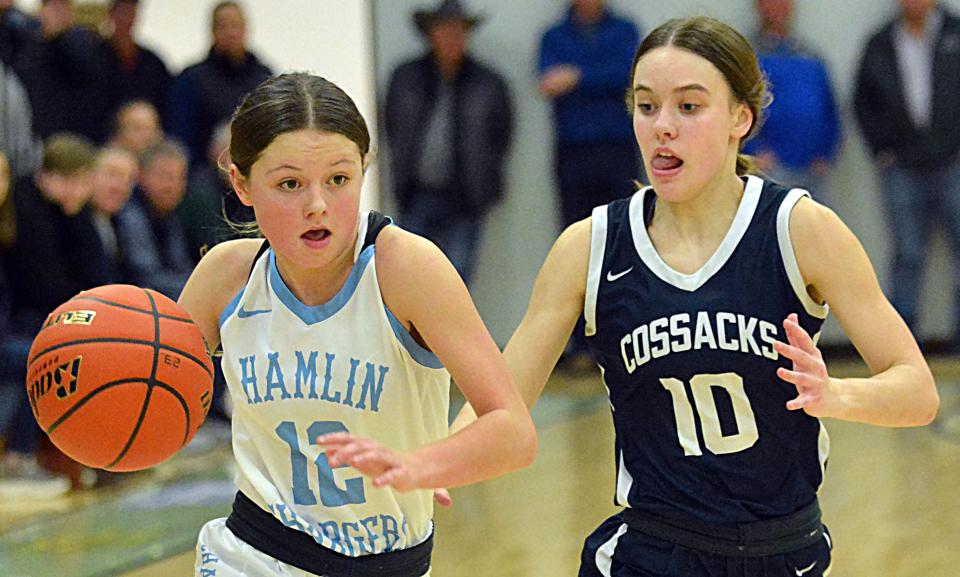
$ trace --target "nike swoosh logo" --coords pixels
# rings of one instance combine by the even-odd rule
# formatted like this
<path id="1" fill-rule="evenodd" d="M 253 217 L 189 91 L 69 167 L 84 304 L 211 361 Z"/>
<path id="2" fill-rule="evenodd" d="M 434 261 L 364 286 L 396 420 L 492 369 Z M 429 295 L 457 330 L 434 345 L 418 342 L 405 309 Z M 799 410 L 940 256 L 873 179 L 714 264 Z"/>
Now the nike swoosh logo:
<path id="1" fill-rule="evenodd" d="M 618 279 L 631 272 L 634 267 L 631 267 L 621 272 L 613 275 L 612 271 L 608 271 L 606 278 L 607 281 L 612 282 Z"/>
<path id="2" fill-rule="evenodd" d="M 805 574 L 810 571 L 817 565 L 817 561 L 814 561 L 812 564 L 805 568 L 801 569 L 796 569 L 795 567 L 795 572 L 798 577 L 802 577 Z"/>
<path id="3" fill-rule="evenodd" d="M 237 312 L 237 316 L 242 319 L 252 317 L 258 315 L 272 312 L 272 309 L 264 309 L 246 310 L 241 306 Z"/>

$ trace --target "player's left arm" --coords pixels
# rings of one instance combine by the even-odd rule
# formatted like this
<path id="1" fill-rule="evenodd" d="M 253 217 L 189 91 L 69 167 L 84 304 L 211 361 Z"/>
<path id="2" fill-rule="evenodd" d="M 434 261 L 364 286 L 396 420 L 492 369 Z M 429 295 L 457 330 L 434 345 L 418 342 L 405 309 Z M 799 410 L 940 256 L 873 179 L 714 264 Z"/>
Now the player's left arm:
<path id="1" fill-rule="evenodd" d="M 387 227 L 377 240 L 377 270 L 384 301 L 400 322 L 416 331 L 447 369 L 479 417 L 475 422 L 447 438 L 403 454 L 392 451 L 375 441 L 342 434 L 321 437 L 332 465 L 346 463 L 374 479 L 375 486 L 390 485 L 400 490 L 458 486 L 494 477 L 530 464 L 536 452 L 536 434 L 528 411 L 515 385 L 504 359 L 481 319 L 463 282 L 450 262 L 437 247 L 427 240 L 394 227 Z"/>
<path id="2" fill-rule="evenodd" d="M 933 377 L 916 341 L 905 323 L 884 295 L 868 257 L 858 239 L 833 211 L 805 197 L 793 209 L 790 220 L 790 234 L 800 270 L 811 296 L 828 304 L 848 336 L 868 366 L 872 376 L 868 378 L 835 378 L 828 375 L 822 356 L 810 337 L 797 323 L 795 314 L 783 321 L 789 343 L 777 343 L 777 351 L 793 361 L 793 370 L 779 369 L 780 377 L 798 387 L 798 396 L 787 404 L 790 410 L 802 409 L 812 415 L 886 426 L 915 426 L 929 424 L 936 415 L 939 401 Z"/>

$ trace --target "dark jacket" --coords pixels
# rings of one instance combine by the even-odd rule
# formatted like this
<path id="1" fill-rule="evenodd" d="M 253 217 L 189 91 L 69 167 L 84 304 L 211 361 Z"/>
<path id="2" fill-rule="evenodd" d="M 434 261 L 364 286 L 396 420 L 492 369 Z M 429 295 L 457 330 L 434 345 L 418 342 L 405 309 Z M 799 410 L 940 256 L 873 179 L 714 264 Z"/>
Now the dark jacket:
<path id="1" fill-rule="evenodd" d="M 33 115 L 33 129 L 44 139 L 57 132 L 71 132 L 82 135 L 95 142 L 103 142 L 108 135 L 109 117 L 115 98 L 111 91 L 108 68 L 101 46 L 101 40 L 92 32 L 84 28 L 74 27 L 28 48 L 18 60 L 15 69 L 28 93 Z"/>
<path id="2" fill-rule="evenodd" d="M 192 258 L 183 226 L 175 211 L 161 216 L 153 214 L 144 198 L 143 192 L 138 188 L 129 204 L 130 209 L 125 208 L 118 216 L 118 230 L 131 248 L 126 254 L 129 270 L 136 275 L 132 280 L 134 284 L 156 290 L 176 301 L 186 283 L 199 256 Z"/>
<path id="3" fill-rule="evenodd" d="M 859 66 L 854 99 L 856 115 L 867 142 L 873 153 L 889 152 L 894 154 L 898 163 L 906 167 L 920 168 L 943 165 L 960 152 L 960 52 L 960 19 L 940 7 L 945 17 L 937 39 L 932 73 L 933 87 L 930 126 L 923 130 L 915 127 L 907 110 L 894 42 L 897 21 L 890 22 L 869 40 Z"/>
<path id="4" fill-rule="evenodd" d="M 211 50 L 206 59 L 183 70 L 174 82 L 173 93 L 170 108 L 170 129 L 173 135 L 189 148 L 192 164 L 205 161 L 207 145 L 217 125 L 229 118 L 247 93 L 271 76 L 273 72 L 251 53 L 247 53 L 247 58 L 238 65 Z"/>
<path id="5" fill-rule="evenodd" d="M 55 205 L 43 198 L 30 177 L 18 179 L 12 190 L 18 235 L 13 245 L 3 256 L 12 292 L 13 330 L 19 334 L 34 335 L 47 314 L 80 291 L 108 283 L 110 278 L 105 256 L 88 207 L 75 216 L 68 217 Z"/>
<path id="6" fill-rule="evenodd" d="M 458 195 L 458 203 L 462 212 L 483 211 L 503 196 L 504 187 L 504 161 L 511 138 L 513 122 L 513 112 L 509 91 L 503 79 L 494 71 L 468 56 L 455 80 L 454 114 L 453 189 L 448 193 Z M 442 75 L 429 53 L 419 59 L 402 64 L 394 72 L 389 85 L 385 110 L 385 125 L 390 151 L 394 193 L 402 211 L 408 206 L 418 188 L 417 172 L 425 131 L 438 96 Z"/>
<path id="7" fill-rule="evenodd" d="M 0 14 L 0 60 L 8 66 L 14 66 L 23 52 L 40 41 L 40 25 L 39 20 L 14 7 L 10 7 Z"/>
<path id="8" fill-rule="evenodd" d="M 165 127 L 169 126 L 168 112 L 173 78 L 164 62 L 152 51 L 138 44 L 135 59 L 131 68 L 124 65 L 115 49 L 108 40 L 103 43 L 104 57 L 108 67 L 111 90 L 116 99 L 113 105 L 114 111 L 127 102 L 134 100 L 145 100 L 155 107 Z"/>

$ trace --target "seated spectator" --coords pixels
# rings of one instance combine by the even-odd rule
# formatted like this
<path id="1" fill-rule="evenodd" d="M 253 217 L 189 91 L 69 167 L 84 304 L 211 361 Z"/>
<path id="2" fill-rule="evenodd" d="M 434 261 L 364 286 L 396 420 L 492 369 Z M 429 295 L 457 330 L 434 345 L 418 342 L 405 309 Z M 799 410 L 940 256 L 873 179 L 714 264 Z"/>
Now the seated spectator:
<path id="1" fill-rule="evenodd" d="M 152 145 L 162 140 L 164 136 L 161 126 L 159 115 L 153 105 L 143 100 L 134 100 L 123 105 L 114 114 L 109 145 L 129 150 L 137 157 Z"/>
<path id="2" fill-rule="evenodd" d="M 186 150 L 179 144 L 166 140 L 153 145 L 141 155 L 139 184 L 133 202 L 141 206 L 144 222 L 136 224 L 134 212 L 123 216 L 129 220 L 124 227 L 140 237 L 130 239 L 131 246 L 138 248 L 129 255 L 135 270 L 144 271 L 145 276 L 138 278 L 134 284 L 154 289 L 176 300 L 200 256 L 190 254 L 186 235 L 182 224 L 175 211 L 186 193 L 188 160 Z"/>
<path id="3" fill-rule="evenodd" d="M 89 141 L 75 135 L 56 134 L 46 144 L 41 167 L 35 177 L 25 177 L 16 181 L 12 193 L 14 234 L 12 244 L 2 253 L 2 266 L 7 276 L 8 292 L 1 300 L 11 303 L 11 314 L 3 334 L 4 367 L 10 379 L 22 386 L 26 379 L 25 367 L 31 341 L 47 314 L 57 306 L 82 290 L 105 284 L 109 281 L 101 247 L 87 204 L 92 192 L 92 171 L 95 149 Z M 20 395 L 14 410 L 14 416 L 5 431 L 6 449 L 2 464 L 5 478 L 0 487 L 5 494 L 27 494 L 37 498 L 53 496 L 66 490 L 65 481 L 46 476 L 37 466 L 37 453 L 42 436 L 25 395 Z M 84 470 L 77 465 L 69 469 L 77 474 L 71 480 L 76 488 L 81 485 Z"/>
<path id="4" fill-rule="evenodd" d="M 134 203 L 129 203 L 138 175 L 138 165 L 136 157 L 128 150 L 117 147 L 106 147 L 98 153 L 94 171 L 94 189 L 91 201 L 94 222 L 104 250 L 111 275 L 111 283 L 133 283 L 144 276 L 144 272 L 134 270 L 129 254 L 139 249 L 130 244 L 132 235 L 127 228 L 145 222 L 145 216 L 124 217 L 125 213 L 139 211 L 139 206 Z M 136 223 L 124 227 L 125 222 Z"/>
<path id="5" fill-rule="evenodd" d="M 223 123 L 215 131 L 207 149 L 206 162 L 193 166 L 190 171 L 187 193 L 177 212 L 185 228 L 192 255 L 200 254 L 222 241 L 237 237 L 238 233 L 231 224 L 254 222 L 254 216 L 251 208 L 241 204 L 232 188 L 226 168 L 230 163 L 228 150 L 230 138 L 229 123 Z"/>
<path id="6" fill-rule="evenodd" d="M 63 495 L 71 486 L 65 477 L 54 475 L 42 469 L 37 462 L 35 446 L 24 445 L 23 440 L 36 432 L 36 426 L 26 435 L 11 434 L 15 427 L 22 428 L 21 419 L 33 419 L 24 392 L 25 368 L 31 342 L 29 338 L 13 334 L 9 323 L 12 304 L 12 294 L 5 273 L 2 259 L 0 259 L 0 431 L 7 431 L 7 449 L 0 459 L 0 500 L 27 498 L 42 499 Z M 6 156 L 0 153 L 0 257 L 12 245 L 17 231 L 10 192 L 10 171 Z"/>

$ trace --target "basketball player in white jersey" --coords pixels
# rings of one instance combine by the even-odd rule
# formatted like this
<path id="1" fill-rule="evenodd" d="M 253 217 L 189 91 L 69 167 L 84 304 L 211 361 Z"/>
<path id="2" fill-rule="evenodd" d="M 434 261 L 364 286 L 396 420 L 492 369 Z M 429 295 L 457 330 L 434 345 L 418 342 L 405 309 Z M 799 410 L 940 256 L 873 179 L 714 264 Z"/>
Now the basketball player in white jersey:
<path id="1" fill-rule="evenodd" d="M 652 186 L 594 210 L 591 217 L 568 227 L 556 242 L 538 276 L 526 315 L 503 353 L 529 406 L 537 400 L 580 314 L 585 316 L 587 340 L 609 395 L 616 437 L 616 502 L 625 508 L 587 538 L 581 560 L 580 577 L 660 575 L 691 577 L 821 577 L 829 571 L 831 545 L 816 501 L 830 442 L 818 418 L 828 417 L 885 426 L 914 426 L 929 423 L 937 412 L 938 396 L 929 368 L 907 327 L 883 295 L 869 261 L 858 240 L 833 212 L 813 201 L 806 191 L 788 189 L 750 174 L 750 160 L 738 154 L 742 145 L 755 131 L 768 95 L 752 47 L 736 30 L 719 21 L 703 17 L 665 22 L 643 41 L 635 56 L 629 92 L 635 133 Z M 869 378 L 831 379 L 815 342 L 829 305 L 872 372 Z M 470 420 L 467 410 L 454 427 Z"/>
<path id="2" fill-rule="evenodd" d="M 395 227 L 379 213 L 359 214 L 359 197 L 371 137 L 352 99 L 332 83 L 309 74 L 286 74 L 267 81 L 246 96 L 231 123 L 230 177 L 241 202 L 253 207 L 263 239 L 245 239 L 218 244 L 197 266 L 180 299 L 212 348 L 222 344 L 224 371 L 234 406 L 232 426 L 238 490 L 231 517 L 212 521 L 202 529 L 197 546 L 196 575 L 221 577 L 278 575 L 340 577 L 418 577 L 429 573 L 432 542 L 432 488 L 467 484 L 523 467 L 533 460 L 536 442 L 533 424 L 503 360 L 453 266 L 432 243 Z M 450 374 L 481 416 L 476 423 L 448 438 L 447 423 Z"/>

